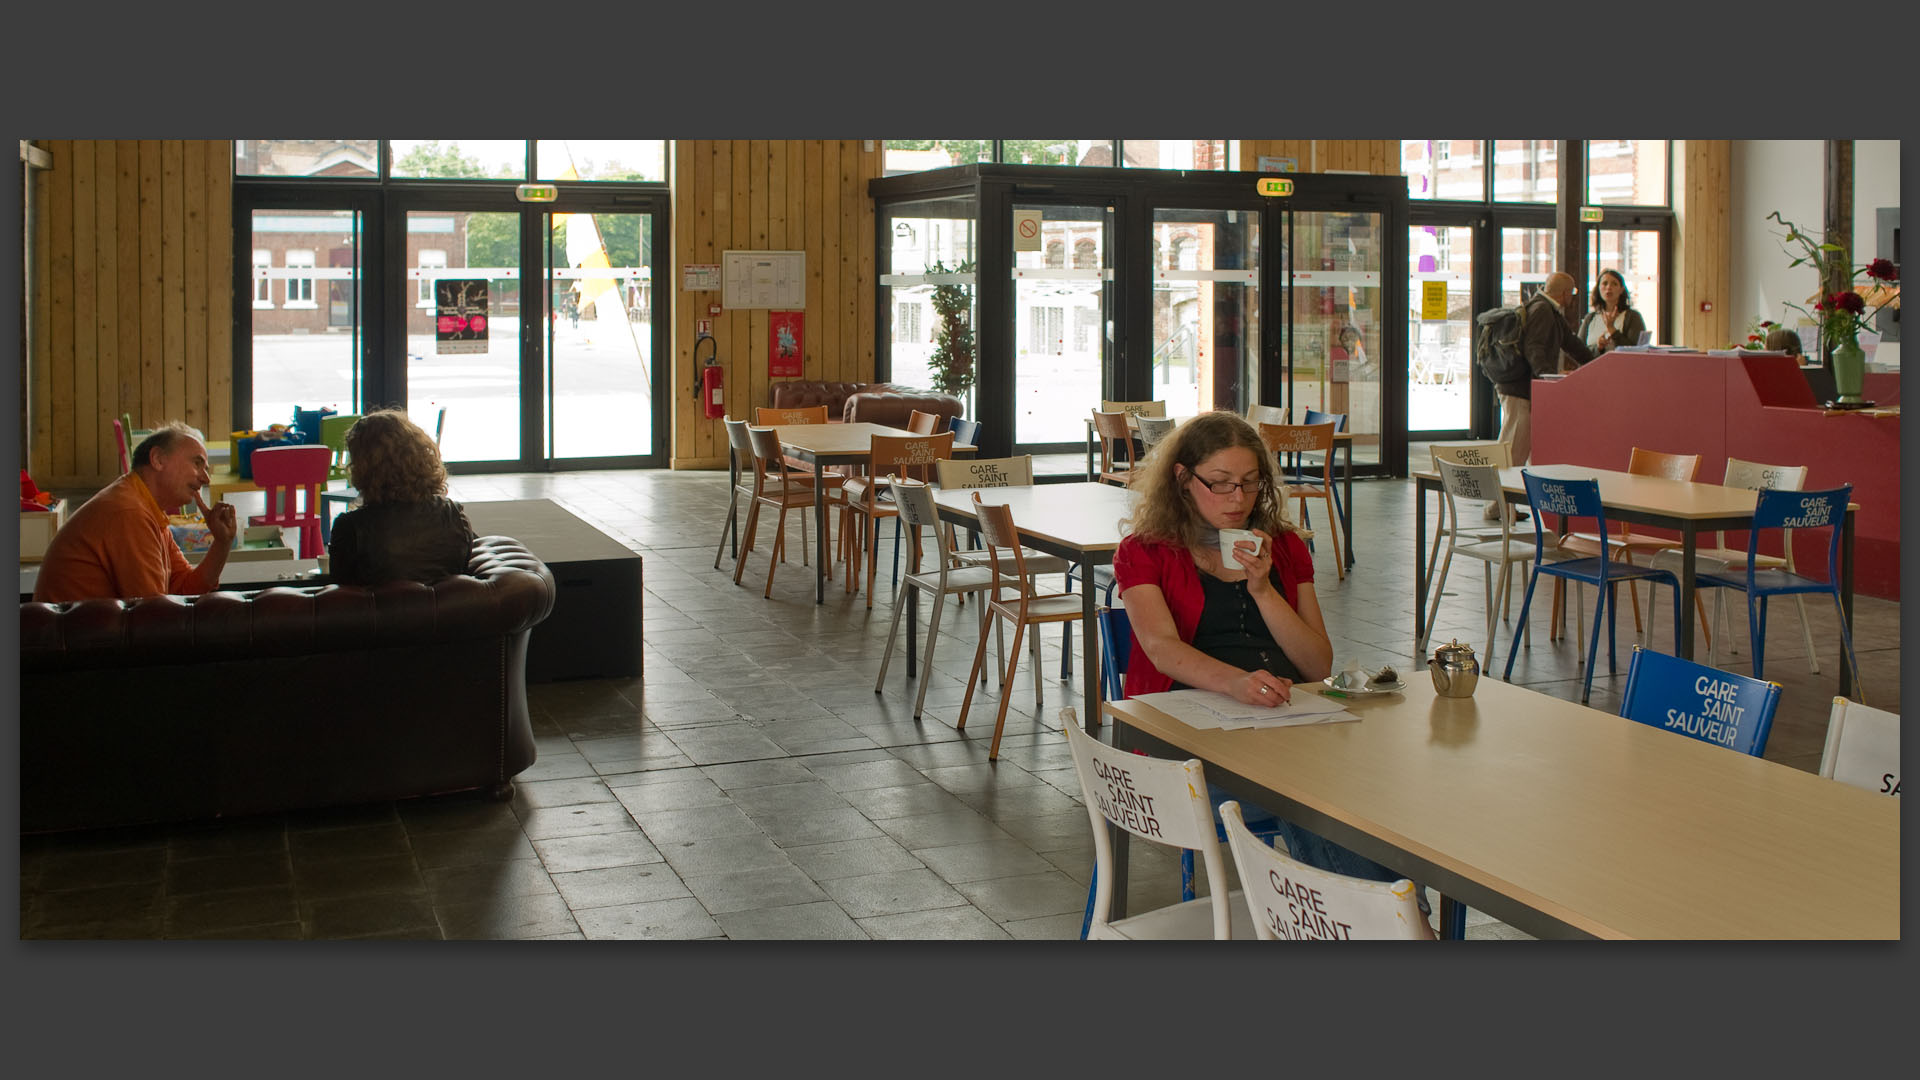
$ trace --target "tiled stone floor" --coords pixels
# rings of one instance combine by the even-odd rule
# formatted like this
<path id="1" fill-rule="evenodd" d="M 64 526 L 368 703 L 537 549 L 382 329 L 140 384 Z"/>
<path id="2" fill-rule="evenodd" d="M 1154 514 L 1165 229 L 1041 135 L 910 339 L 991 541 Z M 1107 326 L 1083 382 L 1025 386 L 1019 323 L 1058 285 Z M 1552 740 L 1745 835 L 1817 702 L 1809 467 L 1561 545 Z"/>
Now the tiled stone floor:
<path id="1" fill-rule="evenodd" d="M 1059 680 L 1059 634 L 1045 638 L 1041 708 L 1025 664 L 1015 685 L 1000 763 L 985 762 L 996 697 L 981 699 L 965 733 L 953 729 L 971 656 L 970 613 L 949 623 L 936 654 L 923 721 L 911 719 L 914 689 L 897 657 L 882 694 L 872 692 L 892 611 L 890 589 L 870 609 L 833 583 L 824 606 L 813 605 L 813 576 L 796 561 L 777 570 L 771 601 L 759 594 L 767 563 L 756 551 L 741 588 L 711 563 L 727 490 L 718 473 L 627 471 L 456 477 L 454 495 L 468 501 L 549 496 L 645 556 L 645 676 L 539 685 L 530 691 L 540 755 L 507 804 L 460 796 L 241 820 L 21 838 L 22 938 L 408 938 L 1065 939 L 1077 936 L 1092 860 L 1090 830 L 1056 714 L 1064 704 L 1085 712 L 1073 680 Z M 1318 588 L 1338 657 L 1369 665 L 1412 662 L 1413 485 L 1392 480 L 1360 482 L 1354 492 L 1359 564 L 1343 583 L 1322 551 Z M 1822 675 L 1809 674 L 1797 623 L 1787 608 L 1774 621 L 1768 674 L 1786 687 L 1766 757 L 1796 768 L 1817 768 L 1837 667 L 1833 615 L 1812 605 Z M 1899 605 L 1861 597 L 1855 631 L 1869 701 L 1898 708 Z M 1579 695 L 1578 646 L 1549 640 L 1544 602 L 1513 679 L 1563 698 Z M 1456 567 L 1437 630 L 1485 648 L 1478 567 Z M 1138 908 L 1177 897 L 1177 859 L 1136 843 L 1130 900 Z M 1623 635 L 1619 673 L 1595 676 L 1592 706 L 1616 710 L 1630 644 Z M 1475 913 L 1470 938 L 1525 936 Z M 1745 646 L 1727 668 L 1748 671 Z"/>

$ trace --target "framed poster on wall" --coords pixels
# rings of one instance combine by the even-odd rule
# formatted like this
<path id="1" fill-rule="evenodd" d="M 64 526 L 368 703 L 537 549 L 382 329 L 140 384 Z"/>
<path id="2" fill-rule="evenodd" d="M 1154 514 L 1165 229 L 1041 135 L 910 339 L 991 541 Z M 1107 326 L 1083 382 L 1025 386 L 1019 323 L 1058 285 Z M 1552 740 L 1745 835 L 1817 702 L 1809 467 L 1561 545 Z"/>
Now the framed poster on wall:
<path id="1" fill-rule="evenodd" d="M 804 360 L 803 339 L 804 311 L 771 311 L 769 315 L 769 375 L 774 378 L 798 378 L 802 376 Z"/>

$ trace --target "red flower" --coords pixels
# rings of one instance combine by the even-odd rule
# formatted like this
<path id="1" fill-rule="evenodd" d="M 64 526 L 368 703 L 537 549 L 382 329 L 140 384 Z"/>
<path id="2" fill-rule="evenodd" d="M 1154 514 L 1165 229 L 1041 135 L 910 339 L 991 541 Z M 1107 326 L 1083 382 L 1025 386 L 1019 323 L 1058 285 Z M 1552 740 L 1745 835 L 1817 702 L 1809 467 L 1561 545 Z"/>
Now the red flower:
<path id="1" fill-rule="evenodd" d="M 1770 320 L 1764 320 L 1759 324 L 1762 329 L 1772 328 L 1775 324 Z"/>
<path id="2" fill-rule="evenodd" d="M 1899 281 L 1899 268 L 1885 258 L 1876 258 L 1870 262 L 1866 268 L 1867 275 L 1874 279 L 1884 281 Z"/>
<path id="3" fill-rule="evenodd" d="M 1750 342 L 1759 342 L 1764 339 L 1758 334 L 1750 334 L 1747 340 Z"/>
<path id="4" fill-rule="evenodd" d="M 1834 299 L 1836 307 L 1856 315 L 1864 313 L 1866 305 L 1864 297 L 1857 293 L 1849 292 L 1837 295 Z"/>

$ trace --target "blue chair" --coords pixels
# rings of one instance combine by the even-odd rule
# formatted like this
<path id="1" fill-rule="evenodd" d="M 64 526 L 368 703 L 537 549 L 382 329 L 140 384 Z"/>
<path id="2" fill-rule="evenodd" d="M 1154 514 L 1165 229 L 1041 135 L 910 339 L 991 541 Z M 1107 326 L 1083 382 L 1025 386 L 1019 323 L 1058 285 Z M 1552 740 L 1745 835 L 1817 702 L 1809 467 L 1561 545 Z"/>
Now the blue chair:
<path id="1" fill-rule="evenodd" d="M 1846 654 L 1859 693 L 1860 673 L 1839 591 L 1838 561 L 1841 526 L 1852 489 L 1850 484 L 1824 491 L 1759 490 L 1749 535 L 1745 569 L 1697 574 L 1696 586 L 1740 589 L 1747 594 L 1754 678 L 1762 678 L 1769 597 L 1813 593 L 1827 593 L 1835 604 Z M 1829 536 L 1825 582 L 1783 567 L 1767 567 L 1757 548 L 1762 530 L 1798 530 L 1828 528 Z"/>
<path id="2" fill-rule="evenodd" d="M 1095 589 L 1103 592 L 1101 603 L 1110 607 L 1113 602 L 1113 596 L 1117 583 L 1111 565 L 1097 565 L 1093 567 Z M 1071 670 L 1073 623 L 1064 624 L 1060 677 L 1064 680 L 1072 680 Z M 1076 563 L 1068 568 L 1065 575 L 1065 587 L 1068 592 L 1077 591 L 1084 568 L 1081 564 Z M 1116 690 L 1108 693 L 1108 698 L 1116 698 L 1120 696 Z"/>
<path id="3" fill-rule="evenodd" d="M 1759 758 L 1763 754 L 1782 689 L 1779 684 L 1724 671 L 1636 646 L 1632 656 L 1620 716 Z"/>
<path id="4" fill-rule="evenodd" d="M 1545 514 L 1595 519 L 1595 535 L 1609 535 L 1597 480 L 1543 478 L 1523 469 L 1522 474 L 1531 507 L 1537 544 L 1518 623 L 1526 626 L 1532 594 L 1542 574 L 1597 587 L 1596 607 L 1586 663 L 1581 704 L 1589 702 L 1602 618 L 1607 622 L 1610 674 L 1617 670 L 1614 659 L 1614 613 L 1617 606 L 1611 585 L 1619 582 L 1645 580 L 1665 584 L 1678 591 L 1678 580 L 1667 570 L 1630 564 L 1600 556 L 1546 561 L 1547 546 L 1543 522 Z M 1509 681 L 1518 650 L 1511 648 L 1503 677 Z M 1675 602 L 1675 641 L 1679 640 L 1679 610 Z"/>
<path id="5" fill-rule="evenodd" d="M 1103 606 L 1096 611 L 1100 634 L 1102 692 L 1110 700 L 1123 700 L 1122 681 L 1130 656 L 1132 639 L 1129 619 L 1125 609 Z M 1280 831 L 1279 821 L 1269 811 L 1248 805 L 1244 810 L 1252 815 L 1246 826 L 1256 837 L 1269 844 Z M 1194 899 L 1194 865 L 1191 851 L 1183 851 L 1181 869 L 1182 901 Z M 1215 808 L 1215 823 L 1221 842 L 1226 840 L 1225 828 L 1218 815 L 1219 804 L 1235 799 L 1230 793 L 1208 784 L 1209 804 Z M 1085 940 L 1090 929 L 1098 876 L 1090 883 L 1087 905 L 1080 937 Z"/>

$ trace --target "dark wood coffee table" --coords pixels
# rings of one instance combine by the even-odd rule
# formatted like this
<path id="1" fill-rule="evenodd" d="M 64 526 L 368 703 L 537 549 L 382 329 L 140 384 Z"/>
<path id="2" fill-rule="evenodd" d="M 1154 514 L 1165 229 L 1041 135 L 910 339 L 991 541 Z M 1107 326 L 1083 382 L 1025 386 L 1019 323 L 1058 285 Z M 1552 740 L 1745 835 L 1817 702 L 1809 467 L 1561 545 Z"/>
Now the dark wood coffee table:
<path id="1" fill-rule="evenodd" d="M 499 535 L 515 538 L 550 568 L 556 584 L 555 610 L 530 635 L 525 673 L 530 683 L 569 679 L 638 676 L 642 674 L 642 557 L 549 499 L 463 503 L 476 536 Z"/>

